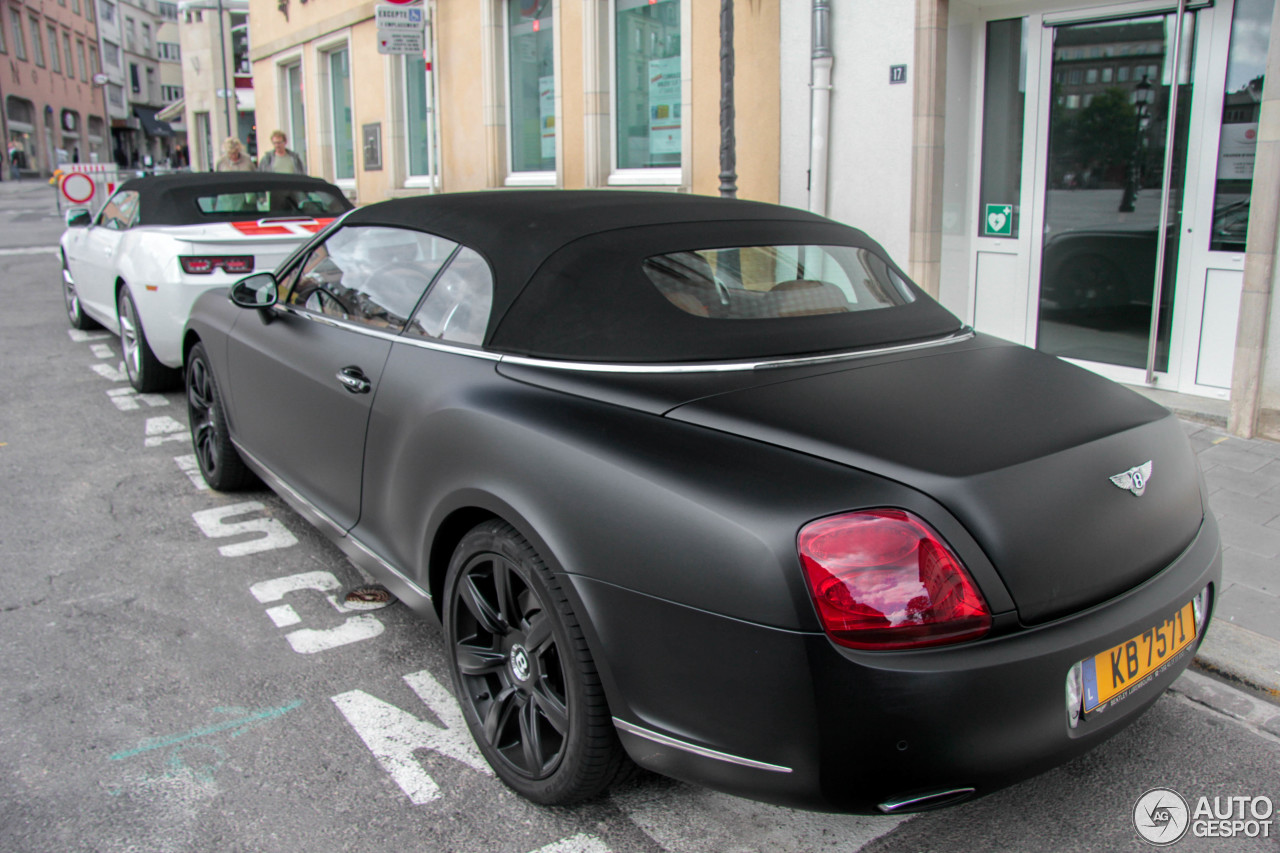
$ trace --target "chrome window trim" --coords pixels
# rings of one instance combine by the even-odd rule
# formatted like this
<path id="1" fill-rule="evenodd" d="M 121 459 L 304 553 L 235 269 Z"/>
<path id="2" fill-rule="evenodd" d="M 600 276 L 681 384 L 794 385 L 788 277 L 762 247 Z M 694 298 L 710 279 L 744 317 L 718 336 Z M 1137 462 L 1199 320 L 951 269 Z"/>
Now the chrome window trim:
<path id="1" fill-rule="evenodd" d="M 406 345 L 513 365 L 581 372 L 617 374 L 688 374 L 738 372 L 818 365 L 916 351 L 968 341 L 975 337 L 975 331 L 969 327 L 943 337 L 906 344 L 848 351 L 817 356 L 800 356 L 770 360 L 691 363 L 629 364 L 580 362 L 511 355 L 384 331 L 350 321 L 300 310 L 295 307 L 277 303 L 275 310 L 289 313 L 303 319 Z"/>
<path id="2" fill-rule="evenodd" d="M 703 757 L 760 770 L 782 773 L 793 773 L 793 768 L 754 760 L 700 746 L 668 736 L 614 717 L 613 722 L 617 729 L 642 738 Z"/>
<path id="3" fill-rule="evenodd" d="M 750 371 L 802 366 L 818 365 L 912 351 L 947 345 L 968 340 L 974 337 L 974 330 L 967 328 L 940 338 L 907 344 L 849 351 L 818 356 L 800 356 L 768 360 L 703 363 L 622 364 L 574 362 L 506 355 L 500 357 L 503 364 L 559 369 L 571 371 L 622 374 L 684 374 Z"/>

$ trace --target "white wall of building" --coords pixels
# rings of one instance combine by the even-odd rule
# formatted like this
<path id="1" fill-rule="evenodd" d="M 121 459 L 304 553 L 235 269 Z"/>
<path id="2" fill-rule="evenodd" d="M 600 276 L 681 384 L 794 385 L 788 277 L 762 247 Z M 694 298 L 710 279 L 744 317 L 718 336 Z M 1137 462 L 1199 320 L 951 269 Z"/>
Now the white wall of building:
<path id="1" fill-rule="evenodd" d="M 905 267 L 909 254 L 914 73 L 915 3 L 855 4 L 832 2 L 831 16 L 833 57 L 827 216 L 862 229 L 881 243 L 895 260 Z M 806 208 L 808 195 L 811 3 L 806 0 L 782 0 L 782 170 L 780 196 L 783 203 Z M 890 85 L 890 65 L 908 65 L 907 83 Z"/>

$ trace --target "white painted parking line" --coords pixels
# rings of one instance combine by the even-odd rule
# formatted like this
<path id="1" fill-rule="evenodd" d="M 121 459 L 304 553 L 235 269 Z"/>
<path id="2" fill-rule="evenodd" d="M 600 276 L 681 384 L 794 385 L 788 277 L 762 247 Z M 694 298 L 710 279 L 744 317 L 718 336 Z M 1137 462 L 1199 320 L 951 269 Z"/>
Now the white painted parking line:
<path id="1" fill-rule="evenodd" d="M 116 337 L 105 331 L 89 332 L 77 329 L 68 329 L 68 335 L 73 342 L 79 343 L 100 340 Z"/>
<path id="2" fill-rule="evenodd" d="M 297 539 L 275 518 L 258 518 L 235 522 L 228 522 L 223 519 L 266 510 L 265 505 L 255 500 L 196 512 L 192 516 L 196 524 L 208 538 L 225 538 L 253 533 L 262 535 L 248 541 L 235 543 L 219 547 L 219 553 L 228 557 L 235 557 L 288 547 L 297 544 Z"/>
<path id="3" fill-rule="evenodd" d="M 301 618 L 291 605 L 286 604 L 267 609 L 266 613 L 268 616 L 278 628 L 290 627 L 301 622 Z"/>
<path id="4" fill-rule="evenodd" d="M 165 406 L 170 403 L 164 396 L 157 394 L 140 394 L 132 388 L 117 388 L 106 391 L 106 393 L 119 410 L 124 411 L 136 410 L 140 408 L 140 402 L 144 402 L 149 406 L 154 407 Z M 95 365 L 96 368 L 103 365 Z"/>
<path id="5" fill-rule="evenodd" d="M 128 378 L 123 362 L 119 362 L 116 368 L 106 364 L 94 364 L 90 365 L 91 369 L 100 376 L 112 382 L 125 382 Z"/>
<path id="6" fill-rule="evenodd" d="M 175 457 L 174 460 L 178 467 L 191 481 L 197 490 L 208 491 L 209 487 L 205 481 L 199 467 L 198 460 L 194 454 Z"/>
<path id="7" fill-rule="evenodd" d="M 144 445 L 148 447 L 158 446 L 167 441 L 185 442 L 187 438 L 187 426 L 168 416 L 151 417 L 146 420 Z"/>
<path id="8" fill-rule="evenodd" d="M 108 344 L 100 343 L 93 343 L 90 347 L 92 353 L 99 359 L 107 359 L 114 357 L 114 352 Z"/>
<path id="9" fill-rule="evenodd" d="M 494 775 L 471 739 L 460 709 L 451 693 L 438 683 L 427 670 L 403 676 L 405 681 L 443 725 L 426 721 L 359 690 L 352 690 L 331 698 L 373 754 L 377 761 L 416 806 L 442 797 L 439 786 L 425 770 L 415 754 L 417 750 L 431 750 L 460 762 L 486 776 Z"/>
<path id="10" fill-rule="evenodd" d="M 0 256 L 40 254 L 56 254 L 60 252 L 60 246 L 55 245 L 53 246 L 42 246 L 20 247 L 8 248 L 0 249 Z"/>
<path id="11" fill-rule="evenodd" d="M 611 853 L 610 849 L 601 841 L 593 836 L 585 834 L 579 834 L 539 848 L 531 853 Z"/>
<path id="12" fill-rule="evenodd" d="M 373 615 L 350 616 L 338 626 L 323 629 L 301 628 L 286 635 L 286 639 L 294 651 L 300 654 L 314 654 L 376 637 L 383 633 L 384 625 Z M 331 572 L 317 571 L 292 575 L 252 584 L 249 591 L 262 604 L 280 601 L 286 594 L 310 590 L 321 594 L 334 609 L 341 613 L 347 613 L 348 609 L 336 594 L 343 586 Z M 288 627 L 301 622 L 301 618 L 289 604 L 267 609 L 266 613 L 278 627 Z"/>

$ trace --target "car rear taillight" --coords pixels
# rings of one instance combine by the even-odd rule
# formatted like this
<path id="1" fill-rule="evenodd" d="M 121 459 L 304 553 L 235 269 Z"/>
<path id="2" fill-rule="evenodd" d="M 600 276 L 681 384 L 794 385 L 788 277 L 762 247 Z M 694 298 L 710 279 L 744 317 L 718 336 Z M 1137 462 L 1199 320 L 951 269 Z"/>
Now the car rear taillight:
<path id="1" fill-rule="evenodd" d="M 825 632 L 838 644 L 857 649 L 888 650 L 938 645 L 977 638 L 988 631 L 992 622 L 989 609 L 967 571 L 937 533 L 915 515 L 902 510 L 876 509 L 823 518 L 804 526 L 798 537 L 798 548 L 808 585 Z"/>
<path id="2" fill-rule="evenodd" d="M 189 274 L 210 274 L 217 268 L 231 274 L 246 274 L 254 271 L 254 257 L 250 256 L 180 256 L 179 260 L 183 270 Z"/>

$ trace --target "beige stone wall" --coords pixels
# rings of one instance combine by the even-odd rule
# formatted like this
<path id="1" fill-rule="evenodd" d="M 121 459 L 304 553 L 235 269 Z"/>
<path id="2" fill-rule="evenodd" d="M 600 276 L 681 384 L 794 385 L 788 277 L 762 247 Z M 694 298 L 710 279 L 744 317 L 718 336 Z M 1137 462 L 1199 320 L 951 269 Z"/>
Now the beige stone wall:
<path id="1" fill-rule="evenodd" d="M 275 0 L 250 0 L 250 16 L 257 119 L 264 152 L 271 129 L 288 125 L 279 91 L 281 62 L 301 58 L 304 68 L 309 170 L 332 179 L 332 140 L 328 139 L 322 50 L 345 39 L 352 56 L 353 120 L 357 149 L 355 192 L 360 204 L 428 190 L 404 188 L 401 60 L 377 54 L 373 3 L 287 1 L 288 20 Z M 441 190 L 466 191 L 500 187 L 507 177 L 502 3 L 497 0 L 437 0 L 435 74 L 438 93 L 438 135 Z M 609 5 L 605 0 L 556 0 L 558 185 L 569 189 L 605 184 L 610 155 L 607 45 Z M 735 14 L 738 197 L 776 202 L 779 191 L 779 0 L 736 0 Z M 684 46 L 689 55 L 691 108 L 686 122 L 686 186 L 673 188 L 715 195 L 719 186 L 719 2 L 687 0 Z M 382 170 L 364 170 L 360 143 L 363 124 L 382 123 Z"/>

